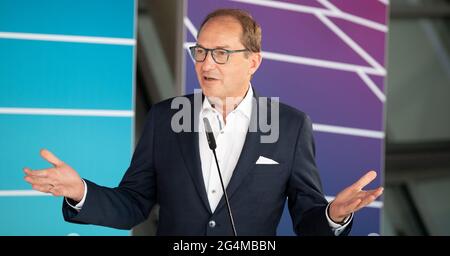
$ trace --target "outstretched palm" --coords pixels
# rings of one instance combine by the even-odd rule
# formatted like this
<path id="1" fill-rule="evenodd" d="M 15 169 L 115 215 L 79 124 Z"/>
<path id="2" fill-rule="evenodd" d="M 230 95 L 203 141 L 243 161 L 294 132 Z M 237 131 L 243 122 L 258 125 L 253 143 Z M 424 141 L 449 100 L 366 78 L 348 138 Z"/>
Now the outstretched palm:
<path id="1" fill-rule="evenodd" d="M 369 171 L 356 182 L 350 186 L 341 191 L 336 197 L 330 205 L 329 212 L 330 218 L 334 221 L 338 223 L 342 222 L 346 217 L 371 203 L 372 202 L 381 195 L 383 191 L 383 187 L 379 187 L 375 189 L 366 191 L 362 190 L 365 186 L 375 179 L 377 175 L 375 171 Z"/>

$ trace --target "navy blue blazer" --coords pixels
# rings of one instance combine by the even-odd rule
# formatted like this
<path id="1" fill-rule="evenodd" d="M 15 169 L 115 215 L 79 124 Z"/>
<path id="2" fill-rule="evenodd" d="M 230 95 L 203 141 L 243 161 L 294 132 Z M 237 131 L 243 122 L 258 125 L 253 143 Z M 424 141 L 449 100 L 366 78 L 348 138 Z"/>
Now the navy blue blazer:
<path id="1" fill-rule="evenodd" d="M 199 153 L 198 136 L 206 136 L 197 132 L 174 132 L 171 128 L 171 119 L 178 109 L 171 109 L 171 99 L 153 105 L 149 112 L 143 132 L 132 158 L 131 163 L 118 187 L 114 188 L 107 188 L 86 180 L 88 191 L 84 206 L 79 213 L 63 202 L 63 214 L 66 221 L 76 223 L 100 225 L 121 229 L 129 229 L 146 220 L 153 206 L 158 203 L 160 207 L 157 235 L 233 235 L 225 202 L 223 196 L 214 213 L 210 209 L 203 179 Z M 294 230 L 299 235 L 333 235 L 326 218 L 325 211 L 327 204 L 322 192 L 321 183 L 315 161 L 315 152 L 311 121 L 306 114 L 280 102 L 279 107 L 279 138 L 275 143 L 265 144 L 260 141 L 261 131 L 247 133 L 243 149 L 227 189 L 238 235 L 275 235 L 287 199 Z M 274 165 L 255 165 L 260 155 L 272 159 L 280 164 Z M 254 101 L 251 122 L 257 117 L 260 107 Z M 269 112 L 274 103 L 267 101 L 267 105 Z M 193 103 L 193 94 L 186 97 Z M 346 235 L 350 230 L 350 226 L 342 234 Z M 216 225 L 209 225 L 210 221 L 214 221 Z"/>

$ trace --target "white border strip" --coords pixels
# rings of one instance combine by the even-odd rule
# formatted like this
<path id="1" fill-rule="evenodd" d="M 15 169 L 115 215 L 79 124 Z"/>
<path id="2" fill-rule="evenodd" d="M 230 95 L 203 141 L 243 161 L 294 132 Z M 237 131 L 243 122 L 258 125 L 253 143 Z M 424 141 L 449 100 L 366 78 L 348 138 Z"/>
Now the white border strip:
<path id="1" fill-rule="evenodd" d="M 380 2 L 386 5 L 389 5 L 389 0 L 377 0 Z"/>
<path id="2" fill-rule="evenodd" d="M 269 7 L 286 10 L 305 13 L 314 14 L 322 14 L 331 17 L 340 18 L 356 24 L 357 24 L 379 31 L 386 33 L 388 31 L 388 27 L 386 25 L 382 24 L 360 17 L 350 14 L 343 12 L 336 12 L 331 10 L 320 8 L 299 5 L 297 4 L 276 1 L 258 0 L 231 0 L 231 1 L 257 5 Z"/>
<path id="3" fill-rule="evenodd" d="M 366 206 L 366 207 L 377 208 L 382 208 L 383 206 L 383 202 L 381 201 L 375 201 L 373 202 Z M 329 202 L 330 202 L 336 198 L 333 196 L 325 196 L 326 200 Z"/>
<path id="4" fill-rule="evenodd" d="M 49 193 L 45 193 L 33 190 L 0 190 L 0 197 L 15 196 L 50 196 L 53 195 Z"/>
<path id="5" fill-rule="evenodd" d="M 313 126 L 313 130 L 319 132 L 325 132 L 339 134 L 364 137 L 379 139 L 384 139 L 385 135 L 385 133 L 381 131 L 370 130 L 355 128 L 336 126 L 321 124 L 314 123 Z"/>
<path id="6" fill-rule="evenodd" d="M 361 70 L 358 70 L 357 73 L 360 77 L 374 94 L 376 95 L 381 102 L 385 102 L 386 101 L 386 97 L 384 94 L 377 86 L 369 77 L 366 73 Z"/>
<path id="7" fill-rule="evenodd" d="M 0 108 L 0 114 L 11 114 L 34 115 L 50 115 L 73 116 L 92 116 L 115 117 L 134 117 L 134 111 L 130 110 L 103 110 L 81 109 L 62 109 L 40 108 Z"/>
<path id="8" fill-rule="evenodd" d="M 29 40 L 50 41 L 65 42 L 84 43 L 101 44 L 124 45 L 129 45 L 134 46 L 136 43 L 136 39 L 130 38 L 120 38 L 102 37 L 80 36 L 67 35 L 47 34 L 26 33 L 4 32 L 0 32 L 0 38 L 13 39 Z"/>

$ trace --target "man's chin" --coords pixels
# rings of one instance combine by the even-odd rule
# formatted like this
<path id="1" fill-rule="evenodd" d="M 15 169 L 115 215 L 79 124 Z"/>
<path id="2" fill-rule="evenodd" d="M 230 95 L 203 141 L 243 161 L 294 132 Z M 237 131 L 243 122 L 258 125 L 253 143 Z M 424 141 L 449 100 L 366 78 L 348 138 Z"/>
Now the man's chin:
<path id="1" fill-rule="evenodd" d="M 213 98 L 221 99 L 221 98 L 225 97 L 223 92 L 219 92 L 216 90 L 214 90 L 202 88 L 202 93 L 207 97 L 212 99 Z"/>
<path id="2" fill-rule="evenodd" d="M 201 85 L 201 88 L 204 95 L 208 97 L 217 97 L 221 95 L 221 93 L 217 89 L 219 88 L 213 88 L 210 86 Z"/>

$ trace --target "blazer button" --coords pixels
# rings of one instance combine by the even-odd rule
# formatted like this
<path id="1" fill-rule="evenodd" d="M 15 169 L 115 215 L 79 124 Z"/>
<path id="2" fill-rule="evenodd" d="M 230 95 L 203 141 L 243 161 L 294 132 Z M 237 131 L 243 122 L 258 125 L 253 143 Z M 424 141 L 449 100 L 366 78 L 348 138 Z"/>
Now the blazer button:
<path id="1" fill-rule="evenodd" d="M 211 222 L 210 220 L 208 224 L 210 228 L 214 228 L 216 226 L 216 222 L 213 220 L 211 220 Z"/>

